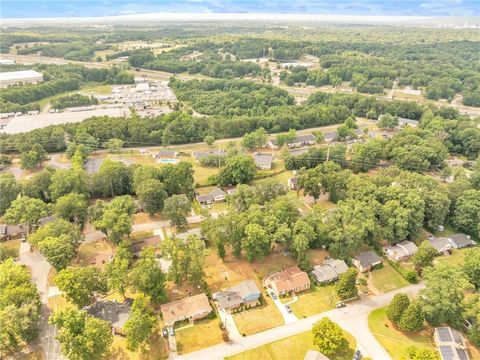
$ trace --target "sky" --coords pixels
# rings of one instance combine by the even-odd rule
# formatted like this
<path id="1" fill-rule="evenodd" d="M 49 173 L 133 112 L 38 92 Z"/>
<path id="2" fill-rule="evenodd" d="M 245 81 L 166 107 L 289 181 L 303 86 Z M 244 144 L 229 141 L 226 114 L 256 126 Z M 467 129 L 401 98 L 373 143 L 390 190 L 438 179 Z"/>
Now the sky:
<path id="1" fill-rule="evenodd" d="M 38 0 L 34 1 L 12 0 L 0 0 L 0 18 L 41 18 L 127 15 L 163 12 L 172 13 L 258 13 L 281 14 L 318 14 L 341 15 L 398 16 L 480 16 L 480 0 L 293 0 L 166 0 L 148 1 L 110 0 L 106 1 L 76 0 L 71 1 L 55 0 Z"/>

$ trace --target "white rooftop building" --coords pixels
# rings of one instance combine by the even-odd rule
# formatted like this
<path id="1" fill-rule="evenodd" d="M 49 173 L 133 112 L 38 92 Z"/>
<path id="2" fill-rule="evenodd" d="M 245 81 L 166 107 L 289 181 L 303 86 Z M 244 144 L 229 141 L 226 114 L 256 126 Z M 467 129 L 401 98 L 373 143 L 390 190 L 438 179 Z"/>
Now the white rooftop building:
<path id="1" fill-rule="evenodd" d="M 6 87 L 11 85 L 24 84 L 28 83 L 31 84 L 36 84 L 43 81 L 43 75 L 37 71 L 31 70 L 22 70 L 24 71 L 2 72 L 0 74 L 0 87 Z"/>

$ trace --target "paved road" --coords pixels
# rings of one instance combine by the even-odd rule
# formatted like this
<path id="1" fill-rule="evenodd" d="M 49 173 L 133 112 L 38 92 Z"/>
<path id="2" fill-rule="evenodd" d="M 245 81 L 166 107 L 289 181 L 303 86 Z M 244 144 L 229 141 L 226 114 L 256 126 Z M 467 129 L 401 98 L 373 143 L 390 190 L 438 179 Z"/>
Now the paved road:
<path id="1" fill-rule="evenodd" d="M 48 323 L 48 319 L 50 312 L 47 301 L 48 297 L 48 277 L 51 267 L 44 257 L 37 251 L 31 252 L 30 249 L 30 245 L 26 242 L 22 242 L 20 248 L 19 263 L 26 265 L 30 268 L 32 281 L 36 286 L 38 290 L 42 304 L 41 312 L 39 340 L 45 354 L 45 360 L 55 360 L 64 359 L 60 352 L 60 345 L 55 338 L 56 334 L 56 328 Z"/>
<path id="2" fill-rule="evenodd" d="M 413 285 L 384 294 L 370 297 L 341 309 L 335 309 L 303 319 L 269 330 L 256 334 L 242 338 L 229 344 L 223 343 L 209 348 L 183 355 L 172 357 L 177 360 L 213 360 L 222 359 L 227 356 L 233 355 L 271 342 L 307 331 L 311 330 L 313 324 L 322 318 L 327 316 L 353 335 L 356 339 L 359 347 L 364 350 L 366 356 L 370 357 L 374 360 L 390 360 L 391 358 L 384 348 L 379 344 L 368 328 L 368 314 L 374 309 L 385 306 L 389 303 L 395 294 L 399 292 L 405 292 L 414 295 L 424 286 L 421 284 Z"/>
<path id="3" fill-rule="evenodd" d="M 158 221 L 138 224 L 134 224 L 132 228 L 132 233 L 137 232 L 149 231 L 157 229 L 164 227 L 170 227 L 171 225 L 169 220 L 165 221 Z M 86 243 L 102 239 L 106 237 L 105 234 L 99 231 L 92 231 L 85 234 L 85 238 L 84 243 Z M 201 222 L 203 218 L 198 215 L 193 216 L 186 217 L 189 224 L 196 224 Z"/>

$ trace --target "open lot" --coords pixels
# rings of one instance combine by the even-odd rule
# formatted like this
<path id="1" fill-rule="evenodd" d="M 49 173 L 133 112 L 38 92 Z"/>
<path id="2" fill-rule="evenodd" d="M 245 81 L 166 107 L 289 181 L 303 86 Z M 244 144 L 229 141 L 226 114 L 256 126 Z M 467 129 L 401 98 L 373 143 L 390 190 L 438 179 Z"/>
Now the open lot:
<path id="1" fill-rule="evenodd" d="M 162 336 L 159 333 L 160 329 L 152 336 L 150 344 L 146 348 L 143 353 L 140 349 L 136 352 L 129 351 L 126 347 L 126 338 L 118 335 L 114 336 L 114 340 L 112 345 L 112 349 L 110 355 L 106 357 L 106 360 L 166 360 L 168 357 L 168 347 L 166 342 Z"/>
<path id="2" fill-rule="evenodd" d="M 303 360 L 307 351 L 310 349 L 314 350 L 315 348 L 312 342 L 313 338 L 311 331 L 307 331 L 269 344 L 264 345 L 254 349 L 226 358 L 229 360 Z M 350 334 L 344 331 L 344 335 L 350 343 L 350 349 L 347 353 L 335 355 L 330 357 L 331 360 L 351 360 L 356 346 L 356 341 Z"/>
<path id="3" fill-rule="evenodd" d="M 386 292 L 406 286 L 409 284 L 399 273 L 388 264 L 385 260 L 382 268 L 373 270 L 370 274 L 370 279 L 371 283 L 375 288 L 381 292 Z"/>
<path id="4" fill-rule="evenodd" d="M 262 305 L 238 313 L 232 316 L 240 334 L 245 335 L 250 335 L 270 329 L 284 324 L 284 320 L 280 312 L 269 296 L 263 296 Z"/>
<path id="5" fill-rule="evenodd" d="M 191 352 L 215 345 L 223 342 L 222 331 L 220 327 L 220 321 L 217 317 L 213 319 L 205 319 L 195 322 L 194 325 L 189 325 L 175 330 L 175 338 L 177 342 L 177 349 L 180 354 L 183 354 Z"/>
<path id="6" fill-rule="evenodd" d="M 394 360 L 408 358 L 406 350 L 410 346 L 421 348 L 435 349 L 432 339 L 433 334 L 428 329 L 423 332 L 416 334 L 407 334 L 395 329 L 393 325 L 386 316 L 386 307 L 372 311 L 372 312 L 369 316 L 369 326 L 372 333 L 380 343 L 387 351 Z"/>
<path id="7" fill-rule="evenodd" d="M 290 304 L 291 309 L 298 318 L 307 317 L 326 311 L 333 308 L 339 299 L 335 291 L 335 285 L 320 286 L 314 286 L 308 291 L 298 294 L 298 300 L 295 302 Z"/>

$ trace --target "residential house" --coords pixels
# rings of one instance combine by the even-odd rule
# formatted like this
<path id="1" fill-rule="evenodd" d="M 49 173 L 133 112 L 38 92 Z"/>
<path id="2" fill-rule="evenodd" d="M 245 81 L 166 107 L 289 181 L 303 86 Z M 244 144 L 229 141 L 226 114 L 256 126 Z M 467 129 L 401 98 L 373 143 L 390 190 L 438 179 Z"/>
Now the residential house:
<path id="1" fill-rule="evenodd" d="M 316 142 L 316 137 L 312 134 L 307 134 L 303 135 L 297 135 L 294 141 L 290 142 L 286 144 L 288 148 L 292 148 L 306 146 L 314 145 Z M 269 139 L 266 144 L 268 148 L 274 149 L 278 149 L 279 147 L 276 139 Z"/>
<path id="2" fill-rule="evenodd" d="M 270 170 L 272 169 L 273 155 L 269 154 L 267 154 L 255 153 L 253 157 L 256 165 L 257 169 L 264 170 Z"/>
<path id="3" fill-rule="evenodd" d="M 225 201 L 226 197 L 226 193 L 221 189 L 217 187 L 214 187 L 211 191 L 210 193 L 206 194 L 197 195 L 196 198 L 199 203 L 203 205 L 211 204 L 215 202 L 220 202 Z"/>
<path id="4" fill-rule="evenodd" d="M 101 319 L 110 323 L 112 327 L 113 332 L 116 333 L 123 334 L 123 328 L 126 322 L 129 318 L 131 313 L 131 306 L 133 302 L 133 299 L 128 298 L 122 303 L 115 301 L 97 301 L 93 304 L 87 308 L 87 313 L 97 318 Z"/>
<path id="5" fill-rule="evenodd" d="M 235 195 L 236 191 L 237 191 L 236 187 L 233 187 L 227 190 L 227 195 L 231 195 L 229 196 Z"/>
<path id="6" fill-rule="evenodd" d="M 152 155 L 153 157 L 159 159 L 164 158 L 170 158 L 168 159 L 176 158 L 178 154 L 177 151 L 173 150 L 160 150 L 159 152 L 155 153 Z"/>
<path id="7" fill-rule="evenodd" d="M 379 265 L 382 264 L 382 258 L 376 254 L 373 250 L 369 250 L 361 253 L 355 256 L 352 260 L 353 265 L 361 272 L 364 272 L 369 271 L 374 267 Z"/>
<path id="8" fill-rule="evenodd" d="M 297 266 L 293 266 L 272 274 L 265 278 L 263 285 L 267 288 L 271 289 L 277 296 L 282 296 L 292 292 L 296 293 L 310 289 L 311 283 L 307 273 L 303 271 Z"/>
<path id="9" fill-rule="evenodd" d="M 428 240 L 431 246 L 435 248 L 436 249 L 438 253 L 442 253 L 447 254 L 445 253 L 450 253 L 452 248 L 452 245 L 449 239 L 445 237 L 430 237 Z"/>
<path id="10" fill-rule="evenodd" d="M 0 241 L 10 240 L 13 239 L 17 239 L 29 233 L 29 226 L 24 224 L 16 225 L 12 225 L 0 224 Z"/>
<path id="11" fill-rule="evenodd" d="M 296 177 L 292 177 L 287 180 L 287 187 L 292 190 L 297 190 L 298 180 L 298 178 Z"/>
<path id="12" fill-rule="evenodd" d="M 158 244 L 159 246 L 161 240 L 160 236 L 154 236 L 146 239 L 143 239 L 132 243 L 131 246 L 134 256 L 138 256 L 143 249 L 147 247 L 158 247 Z"/>
<path id="13" fill-rule="evenodd" d="M 337 136 L 337 132 L 327 132 L 323 134 L 324 136 L 324 140 L 327 142 L 331 142 L 335 141 L 335 140 Z"/>
<path id="14" fill-rule="evenodd" d="M 328 360 L 330 359 L 321 353 L 315 350 L 308 350 L 304 358 L 304 360 Z"/>
<path id="15" fill-rule="evenodd" d="M 260 304 L 260 299 L 261 293 L 257 286 L 253 280 L 246 280 L 234 286 L 222 291 L 217 292 L 212 295 L 213 299 L 217 302 L 219 309 L 229 312 L 236 309 L 243 307 L 248 308 L 256 306 Z"/>
<path id="16" fill-rule="evenodd" d="M 166 326 L 173 326 L 175 322 L 187 319 L 192 323 L 196 320 L 206 317 L 212 310 L 208 299 L 205 293 L 199 294 L 161 305 L 161 311 L 163 315 L 163 319 Z"/>
<path id="17" fill-rule="evenodd" d="M 42 226 L 48 223 L 55 221 L 58 218 L 54 215 L 52 215 L 50 216 L 44 217 L 39 220 L 39 226 Z"/>
<path id="18" fill-rule="evenodd" d="M 305 148 L 289 149 L 291 150 L 289 152 L 291 156 L 298 156 L 308 152 L 309 148 L 303 147 Z"/>
<path id="19" fill-rule="evenodd" d="M 403 261 L 409 258 L 417 252 L 418 248 L 415 243 L 407 240 L 402 241 L 402 242 L 389 246 L 385 248 L 385 252 L 388 258 L 394 261 Z"/>
<path id="20" fill-rule="evenodd" d="M 203 158 L 211 156 L 216 156 L 220 158 L 223 158 L 227 156 L 227 155 L 226 151 L 222 150 L 215 150 L 211 151 L 196 151 L 192 152 L 192 157 L 194 157 L 197 162 L 198 162 Z"/>
<path id="21" fill-rule="evenodd" d="M 323 284 L 331 282 L 338 280 L 340 275 L 348 270 L 348 267 L 345 261 L 337 259 L 326 259 L 322 265 L 318 265 L 314 266 L 311 272 L 312 275 L 319 284 Z"/>
<path id="22" fill-rule="evenodd" d="M 457 233 L 449 236 L 448 238 L 453 248 L 458 249 L 459 249 L 476 245 L 475 241 L 472 240 L 470 236 L 462 233 Z"/>
<path id="23" fill-rule="evenodd" d="M 441 360 L 470 360 L 467 350 L 466 344 L 462 334 L 458 331 L 449 327 L 437 327 L 434 331 L 434 341 L 438 351 L 440 355 Z"/>

